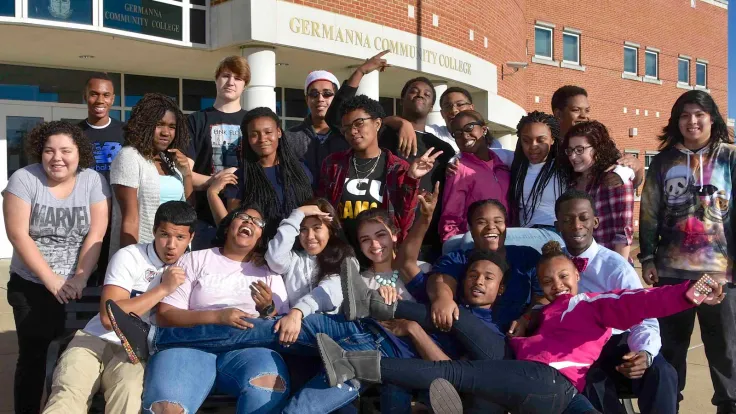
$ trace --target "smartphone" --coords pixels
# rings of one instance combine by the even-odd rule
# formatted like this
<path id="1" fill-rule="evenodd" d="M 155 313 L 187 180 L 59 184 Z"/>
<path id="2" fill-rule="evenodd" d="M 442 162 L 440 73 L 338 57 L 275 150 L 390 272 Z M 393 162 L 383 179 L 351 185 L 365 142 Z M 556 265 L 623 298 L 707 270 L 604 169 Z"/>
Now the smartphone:
<path id="1" fill-rule="evenodd" d="M 169 157 L 169 154 L 163 151 L 161 151 L 160 153 L 159 151 L 159 156 L 162 161 L 162 166 L 166 171 L 165 172 L 169 175 L 177 176 L 176 175 L 176 167 L 173 160 Z"/>
<path id="2" fill-rule="evenodd" d="M 697 282 L 693 283 L 686 293 L 686 297 L 694 304 L 699 305 L 713 292 L 712 288 L 706 283 L 711 282 L 715 282 L 708 275 L 704 275 L 704 277 L 701 277 Z"/>

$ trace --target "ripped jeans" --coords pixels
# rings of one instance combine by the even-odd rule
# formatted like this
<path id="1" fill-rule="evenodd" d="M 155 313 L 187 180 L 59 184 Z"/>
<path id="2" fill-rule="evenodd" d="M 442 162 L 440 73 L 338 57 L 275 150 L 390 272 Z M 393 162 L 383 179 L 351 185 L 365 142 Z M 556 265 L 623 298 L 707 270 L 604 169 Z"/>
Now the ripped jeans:
<path id="1" fill-rule="evenodd" d="M 187 414 L 195 414 L 211 391 L 238 397 L 236 413 L 240 414 L 280 412 L 286 403 L 289 392 L 289 383 L 288 370 L 282 358 L 277 352 L 263 348 L 242 349 L 218 354 L 187 348 L 173 348 L 156 353 L 148 360 L 145 376 L 142 413 L 152 413 L 152 405 L 158 402 L 174 403 L 182 407 Z M 273 375 L 277 376 L 276 382 L 271 381 L 269 387 L 260 382 L 268 383 L 273 379 Z"/>

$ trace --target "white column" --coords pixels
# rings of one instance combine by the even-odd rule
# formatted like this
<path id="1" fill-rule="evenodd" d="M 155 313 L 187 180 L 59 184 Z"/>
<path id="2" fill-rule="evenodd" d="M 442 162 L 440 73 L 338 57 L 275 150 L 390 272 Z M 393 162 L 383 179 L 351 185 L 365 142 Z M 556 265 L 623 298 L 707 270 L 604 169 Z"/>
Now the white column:
<path id="1" fill-rule="evenodd" d="M 359 87 L 358 87 L 356 95 L 365 95 L 375 100 L 379 100 L 379 72 L 376 70 L 362 77 Z"/>
<path id="2" fill-rule="evenodd" d="M 427 124 L 445 125 L 445 122 L 441 115 L 440 100 L 441 95 L 446 91 L 448 87 L 446 83 L 438 81 L 433 81 L 434 85 L 434 90 L 436 98 L 434 105 L 431 111 L 428 115 Z"/>
<path id="3" fill-rule="evenodd" d="M 241 50 L 241 56 L 245 57 L 249 63 L 251 74 L 250 84 L 246 89 L 241 98 L 241 105 L 246 111 L 257 107 L 268 107 L 275 111 L 276 109 L 276 96 L 275 92 L 276 80 L 276 61 L 275 52 L 272 48 L 256 47 L 243 47 Z"/>

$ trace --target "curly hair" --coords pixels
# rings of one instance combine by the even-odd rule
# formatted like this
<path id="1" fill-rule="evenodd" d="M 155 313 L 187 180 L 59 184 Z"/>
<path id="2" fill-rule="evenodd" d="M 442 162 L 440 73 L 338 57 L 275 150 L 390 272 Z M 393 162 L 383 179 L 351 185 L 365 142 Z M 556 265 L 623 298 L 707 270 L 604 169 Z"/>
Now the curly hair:
<path id="1" fill-rule="evenodd" d="M 365 95 L 358 95 L 346 100 L 341 106 L 339 110 L 339 117 L 342 118 L 348 113 L 360 109 L 364 110 L 369 115 L 373 118 L 385 118 L 386 114 L 381 104 L 377 101 L 372 99 Z"/>
<path id="2" fill-rule="evenodd" d="M 537 270 L 542 265 L 554 258 L 561 257 L 566 259 L 572 263 L 569 257 L 565 254 L 561 244 L 557 241 L 549 241 L 542 246 L 542 255 L 537 264 Z M 537 272 L 538 276 L 541 273 Z"/>
<path id="3" fill-rule="evenodd" d="M 186 150 L 189 144 L 189 134 L 185 117 L 174 100 L 162 93 L 148 93 L 133 107 L 131 116 L 124 128 L 125 144 L 134 147 L 145 159 L 153 159 L 157 153 L 153 143 L 156 127 L 168 110 L 176 116 L 176 131 L 175 136 L 169 147 L 171 149 Z"/>
<path id="4" fill-rule="evenodd" d="M 541 200 L 544 191 L 554 176 L 559 189 L 564 189 L 566 180 L 563 173 L 556 168 L 555 160 L 557 155 L 560 138 L 560 130 L 559 121 L 552 115 L 538 111 L 534 111 L 521 118 L 516 128 L 518 139 L 511 168 L 511 176 L 508 194 L 508 204 L 512 213 L 511 222 L 515 225 L 528 222 L 532 218 L 537 207 Z M 524 199 L 524 184 L 529 165 L 529 161 L 523 151 L 521 136 L 525 127 L 535 123 L 545 124 L 549 128 L 553 142 L 543 166 L 530 191 L 529 199 Z"/>
<path id="5" fill-rule="evenodd" d="M 346 239 L 336 211 L 329 201 L 323 198 L 315 198 L 304 203 L 303 205 L 312 205 L 316 206 L 323 212 L 330 214 L 332 221 L 322 221 L 327 226 L 329 233 L 329 238 L 325 247 L 316 257 L 318 267 L 316 280 L 314 286 L 328 276 L 335 274 L 340 274 L 343 261 L 347 260 L 351 257 L 355 257 L 355 252 Z"/>
<path id="6" fill-rule="evenodd" d="M 568 156 L 564 152 L 568 147 L 570 138 L 575 137 L 583 136 L 587 138 L 589 145 L 593 147 L 593 162 L 592 168 L 593 186 L 597 185 L 602 178 L 605 172 L 610 166 L 615 165 L 621 154 L 610 136 L 607 128 L 601 123 L 597 121 L 590 121 L 574 125 L 567 133 L 564 139 L 558 149 L 558 161 L 561 172 L 567 177 L 569 185 L 573 185 L 577 179 L 581 176 L 581 173 L 576 173 L 573 168 Z"/>
<path id="7" fill-rule="evenodd" d="M 215 238 L 212 242 L 212 246 L 217 247 L 224 247 L 227 242 L 227 234 L 229 227 L 237 215 L 250 209 L 254 210 L 264 217 L 262 208 L 256 203 L 242 204 L 222 219 L 218 226 Z M 265 233 L 265 229 L 263 229 L 261 235 L 251 250 L 248 260 L 258 267 L 266 266 L 265 254 L 267 249 Z"/>
<path id="8" fill-rule="evenodd" d="M 42 158 L 43 149 L 49 137 L 53 135 L 57 135 L 61 134 L 69 136 L 74 142 L 78 149 L 79 155 L 78 169 L 89 168 L 95 165 L 94 151 L 94 147 L 81 129 L 77 126 L 65 121 L 52 121 L 42 123 L 35 127 L 25 138 L 25 153 L 27 158 L 34 163 L 40 163 Z"/>
<path id="9" fill-rule="evenodd" d="M 679 120 L 684 110 L 685 105 L 690 104 L 694 104 L 699 106 L 710 115 L 712 123 L 711 134 L 709 142 L 709 150 L 711 153 L 720 142 L 733 143 L 733 139 L 715 101 L 707 92 L 696 90 L 683 93 L 677 100 L 673 106 L 671 111 L 671 115 L 667 125 L 663 128 L 662 133 L 658 138 L 661 141 L 660 148 L 662 150 L 672 147 L 679 143 L 683 143 L 684 139 L 679 127 Z"/>

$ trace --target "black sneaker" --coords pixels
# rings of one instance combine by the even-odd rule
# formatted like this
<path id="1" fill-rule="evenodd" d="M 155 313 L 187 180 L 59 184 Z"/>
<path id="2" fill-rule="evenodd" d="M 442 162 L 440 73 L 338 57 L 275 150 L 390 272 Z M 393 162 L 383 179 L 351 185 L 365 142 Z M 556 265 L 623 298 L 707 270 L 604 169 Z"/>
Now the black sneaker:
<path id="1" fill-rule="evenodd" d="M 148 340 L 148 335 L 151 328 L 149 324 L 141 320 L 139 316 L 133 313 L 126 313 L 112 300 L 106 300 L 106 311 L 111 323 L 113 330 L 120 340 L 123 347 L 131 363 L 136 364 L 147 359 L 149 355 Z"/>
<path id="2" fill-rule="evenodd" d="M 463 408 L 461 399 L 455 388 L 446 380 L 442 378 L 438 378 L 433 380 L 430 386 L 429 393 L 431 407 L 434 414 L 463 414 Z"/>

